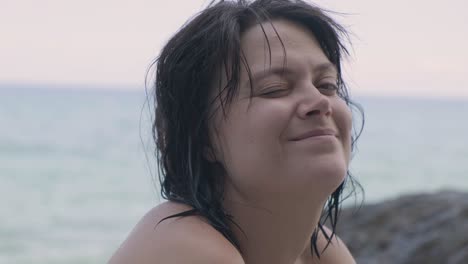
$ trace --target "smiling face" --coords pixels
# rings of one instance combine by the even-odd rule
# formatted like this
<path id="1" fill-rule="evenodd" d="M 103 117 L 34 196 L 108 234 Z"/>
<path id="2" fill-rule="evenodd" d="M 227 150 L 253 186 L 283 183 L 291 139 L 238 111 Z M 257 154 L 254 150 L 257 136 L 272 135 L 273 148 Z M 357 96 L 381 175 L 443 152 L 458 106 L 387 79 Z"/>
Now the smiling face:
<path id="1" fill-rule="evenodd" d="M 252 26 L 241 37 L 241 46 L 251 70 L 253 95 L 251 92 L 249 79 L 245 67 L 241 75 L 239 91 L 229 105 L 225 116 L 218 112 L 213 122 L 217 132 L 212 138 L 214 151 L 217 160 L 222 163 L 227 173 L 225 191 L 228 199 L 261 200 L 283 197 L 301 197 L 305 194 L 325 198 L 337 188 L 346 176 L 351 150 L 351 113 L 345 101 L 337 95 L 337 73 L 335 68 L 326 57 L 312 33 L 300 25 L 284 20 L 273 20 L 273 24 L 277 34 L 270 23 L 262 23 L 271 49 L 271 62 L 265 35 L 259 25 Z"/>

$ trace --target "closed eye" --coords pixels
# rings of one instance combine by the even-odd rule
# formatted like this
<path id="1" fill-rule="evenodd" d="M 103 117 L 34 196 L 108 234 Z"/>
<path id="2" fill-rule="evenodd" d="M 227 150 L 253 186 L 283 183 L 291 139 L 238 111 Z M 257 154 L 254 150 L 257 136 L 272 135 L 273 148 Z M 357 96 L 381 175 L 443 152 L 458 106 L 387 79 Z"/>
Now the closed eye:
<path id="1" fill-rule="evenodd" d="M 288 94 L 290 92 L 286 85 L 287 84 L 278 84 L 276 85 L 272 85 L 262 91 L 260 95 L 264 97 L 273 98 L 284 96 Z"/>

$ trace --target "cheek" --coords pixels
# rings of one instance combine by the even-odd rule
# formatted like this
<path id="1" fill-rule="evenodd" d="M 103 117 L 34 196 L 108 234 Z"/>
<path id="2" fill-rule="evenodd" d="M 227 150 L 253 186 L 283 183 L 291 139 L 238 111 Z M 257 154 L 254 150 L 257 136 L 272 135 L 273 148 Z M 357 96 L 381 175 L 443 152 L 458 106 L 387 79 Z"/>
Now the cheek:
<path id="1" fill-rule="evenodd" d="M 283 120 L 281 111 L 277 111 L 273 108 L 263 107 L 258 107 L 253 104 L 247 111 L 247 107 L 239 107 L 239 109 L 234 109 L 225 120 L 221 123 L 219 132 L 222 137 L 222 147 L 223 153 L 230 156 L 228 158 L 234 162 L 240 162 L 244 163 L 253 160 L 258 161 L 268 153 L 273 154 L 276 148 L 279 144 L 279 138 L 284 127 Z M 245 166 L 247 164 L 241 164 Z"/>
<path id="2" fill-rule="evenodd" d="M 233 105 L 227 117 L 219 122 L 219 137 L 217 148 L 222 162 L 228 174 L 236 178 L 232 180 L 238 183 L 253 186 L 258 186 L 257 181 L 262 181 L 262 179 L 255 177 L 246 177 L 246 175 L 267 175 L 266 170 L 271 169 L 271 164 L 278 164 L 277 160 L 281 160 L 281 150 L 280 137 L 287 124 L 288 117 L 286 108 L 283 105 L 259 104 L 253 101 L 249 106 L 247 103 Z"/>

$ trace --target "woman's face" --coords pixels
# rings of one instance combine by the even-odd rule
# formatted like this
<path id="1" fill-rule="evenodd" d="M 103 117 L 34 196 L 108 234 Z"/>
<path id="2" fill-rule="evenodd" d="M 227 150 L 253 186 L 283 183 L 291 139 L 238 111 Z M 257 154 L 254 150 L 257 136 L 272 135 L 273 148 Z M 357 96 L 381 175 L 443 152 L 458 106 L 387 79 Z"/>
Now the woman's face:
<path id="1" fill-rule="evenodd" d="M 213 137 L 214 152 L 217 160 L 222 163 L 226 171 L 226 192 L 248 200 L 270 199 L 282 195 L 301 195 L 312 192 L 325 198 L 340 185 L 346 174 L 350 157 L 352 120 L 350 111 L 345 102 L 338 96 L 336 91 L 337 73 L 335 68 L 326 57 L 312 34 L 307 29 L 286 20 L 274 20 L 273 24 L 277 33 L 269 23 L 262 24 L 267 36 L 271 51 L 271 62 L 267 42 L 260 25 L 255 25 L 245 32 L 241 40 L 241 46 L 251 70 L 253 95 L 251 95 L 249 78 L 245 67 L 241 75 L 239 91 L 228 108 L 225 117 L 221 112 L 217 113 L 214 122 L 217 133 Z M 284 55 L 286 49 L 286 61 Z"/>

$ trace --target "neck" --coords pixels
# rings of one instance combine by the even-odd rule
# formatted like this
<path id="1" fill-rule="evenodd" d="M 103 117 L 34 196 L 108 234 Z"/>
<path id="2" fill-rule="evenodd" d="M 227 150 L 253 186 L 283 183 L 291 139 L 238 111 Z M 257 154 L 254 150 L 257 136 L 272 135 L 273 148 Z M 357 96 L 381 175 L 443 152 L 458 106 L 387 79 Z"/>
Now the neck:
<path id="1" fill-rule="evenodd" d="M 319 221 L 322 210 L 326 197 L 319 199 L 311 194 L 307 197 L 291 197 L 287 199 L 283 196 L 267 202 L 263 201 L 247 201 L 228 188 L 226 191 L 226 199 L 224 202 L 225 209 L 233 216 L 233 220 L 242 228 L 242 232 L 236 225 L 232 225 L 233 230 L 239 241 L 243 256 L 246 264 L 287 264 L 302 263 L 302 259 L 309 257 L 310 253 L 310 239 L 313 232 Z"/>

